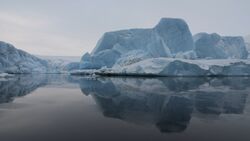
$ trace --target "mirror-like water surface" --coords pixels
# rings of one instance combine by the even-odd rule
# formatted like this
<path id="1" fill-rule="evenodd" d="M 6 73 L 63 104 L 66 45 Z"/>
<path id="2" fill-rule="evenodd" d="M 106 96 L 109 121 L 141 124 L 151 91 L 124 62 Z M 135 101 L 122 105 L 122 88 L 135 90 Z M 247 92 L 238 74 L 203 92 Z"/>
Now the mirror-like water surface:
<path id="1" fill-rule="evenodd" d="M 213 140 L 233 140 L 250 140 L 250 100 L 249 96 L 250 88 L 250 78 L 246 77 L 233 77 L 211 78 L 195 77 L 179 78 L 136 78 L 102 77 L 96 78 L 76 77 L 64 75 L 21 75 L 13 78 L 5 79 L 0 79 L 0 141 L 30 141 L 81 140 L 91 141 L 94 140 L 150 140 L 154 141 L 159 140 L 184 140 L 188 141 L 201 140 L 206 141 Z"/>

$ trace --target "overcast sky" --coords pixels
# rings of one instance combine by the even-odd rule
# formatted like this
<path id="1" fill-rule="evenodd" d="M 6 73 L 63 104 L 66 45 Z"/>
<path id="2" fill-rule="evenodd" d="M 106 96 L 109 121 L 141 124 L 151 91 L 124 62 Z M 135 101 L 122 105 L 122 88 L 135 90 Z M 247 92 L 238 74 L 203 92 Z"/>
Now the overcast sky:
<path id="1" fill-rule="evenodd" d="M 97 40 L 101 37 L 104 32 L 123 29 L 134 28 L 149 28 L 154 26 L 163 17 L 174 17 L 184 19 L 189 25 L 190 29 L 193 34 L 200 32 L 216 32 L 223 35 L 245 35 L 250 34 L 250 0 L 0 0 L 0 40 L 11 43 L 17 47 L 31 53 L 39 55 L 68 56 L 80 56 L 86 52 L 90 52 L 95 47 Z"/>

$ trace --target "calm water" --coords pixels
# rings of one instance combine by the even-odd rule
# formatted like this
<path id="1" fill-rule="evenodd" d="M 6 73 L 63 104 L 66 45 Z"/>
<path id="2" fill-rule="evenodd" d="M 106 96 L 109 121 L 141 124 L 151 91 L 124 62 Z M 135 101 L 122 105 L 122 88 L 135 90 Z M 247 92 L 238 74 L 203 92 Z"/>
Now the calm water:
<path id="1" fill-rule="evenodd" d="M 250 78 L 237 77 L 225 78 L 109 78 L 95 78 L 73 77 L 62 75 L 24 75 L 9 79 L 0 79 L 0 141 L 61 141 L 68 140 L 75 141 L 79 140 L 84 141 L 106 140 L 113 141 L 130 140 L 140 141 L 138 140 L 156 141 L 161 140 L 196 141 L 220 141 L 224 140 L 231 141 L 250 141 Z"/>

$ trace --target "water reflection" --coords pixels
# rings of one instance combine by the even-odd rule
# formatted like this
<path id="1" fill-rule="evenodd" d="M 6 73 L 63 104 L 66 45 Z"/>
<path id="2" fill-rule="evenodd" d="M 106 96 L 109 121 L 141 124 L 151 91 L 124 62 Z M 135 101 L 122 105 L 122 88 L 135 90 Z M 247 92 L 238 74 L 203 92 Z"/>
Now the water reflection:
<path id="1" fill-rule="evenodd" d="M 194 78 L 156 78 L 152 79 L 148 78 L 104 78 L 88 79 L 84 78 L 79 81 L 82 92 L 87 95 L 91 95 L 99 106 L 104 116 L 124 120 L 122 121 L 132 122 L 138 124 L 153 124 L 162 132 L 182 132 L 187 128 L 192 116 L 203 115 L 198 117 L 205 118 L 210 115 L 218 118 L 222 114 L 243 114 L 248 94 L 250 90 L 250 78 L 236 77 L 214 78 L 202 78 L 196 77 Z"/>
<path id="2" fill-rule="evenodd" d="M 59 86 L 66 87 L 68 84 L 73 83 L 78 83 L 73 81 L 76 81 L 69 76 L 67 75 L 39 75 L 35 74 L 33 75 L 17 75 L 14 77 L 2 80 L 0 80 L 0 104 L 12 102 L 15 98 L 24 96 L 31 93 L 37 89 L 38 88 L 44 86 L 54 86 L 52 87 Z"/>
<path id="3" fill-rule="evenodd" d="M 105 117 L 113 118 L 136 124 L 142 124 L 153 125 L 159 129 L 159 131 L 166 133 L 177 132 L 182 132 L 186 130 L 190 122 L 193 117 L 202 118 L 212 117 L 219 120 L 221 114 L 243 114 L 245 107 L 247 98 L 250 91 L 250 78 L 238 77 L 212 78 L 199 77 L 189 78 L 117 78 L 108 77 L 90 78 L 71 77 L 66 75 L 26 75 L 24 76 L 18 76 L 7 81 L 0 81 L 0 104 L 12 102 L 16 97 L 20 97 L 29 94 L 38 88 L 43 86 L 57 88 L 63 87 L 64 88 L 68 87 L 72 88 L 74 83 L 74 89 L 79 83 L 82 93 L 93 98 Z"/>
<path id="4" fill-rule="evenodd" d="M 8 103 L 13 101 L 15 99 L 13 98 L 24 96 L 30 93 L 39 87 L 46 85 L 47 82 L 45 78 L 43 77 L 35 77 L 31 75 L 25 75 L 23 76 L 19 76 L 12 78 L 7 79 L 9 80 L 0 81 L 0 104 L 3 103 Z"/>

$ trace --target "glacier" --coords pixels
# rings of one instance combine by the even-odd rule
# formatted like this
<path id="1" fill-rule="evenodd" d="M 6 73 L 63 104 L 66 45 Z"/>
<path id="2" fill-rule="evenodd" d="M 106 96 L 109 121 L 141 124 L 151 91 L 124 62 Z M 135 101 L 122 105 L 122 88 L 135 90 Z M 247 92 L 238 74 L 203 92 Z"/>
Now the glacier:
<path id="1" fill-rule="evenodd" d="M 84 54 L 79 65 L 80 70 L 71 72 L 71 74 L 80 75 L 123 75 L 136 76 L 140 75 L 147 76 L 225 76 L 231 75 L 238 76 L 246 76 L 250 75 L 250 60 L 248 58 L 247 44 L 241 36 L 221 36 L 216 33 L 209 34 L 207 33 L 199 33 L 193 36 L 192 35 L 186 22 L 182 19 L 168 18 L 162 18 L 158 24 L 153 29 L 137 29 L 123 30 L 105 33 L 99 41 L 91 53 Z"/>

